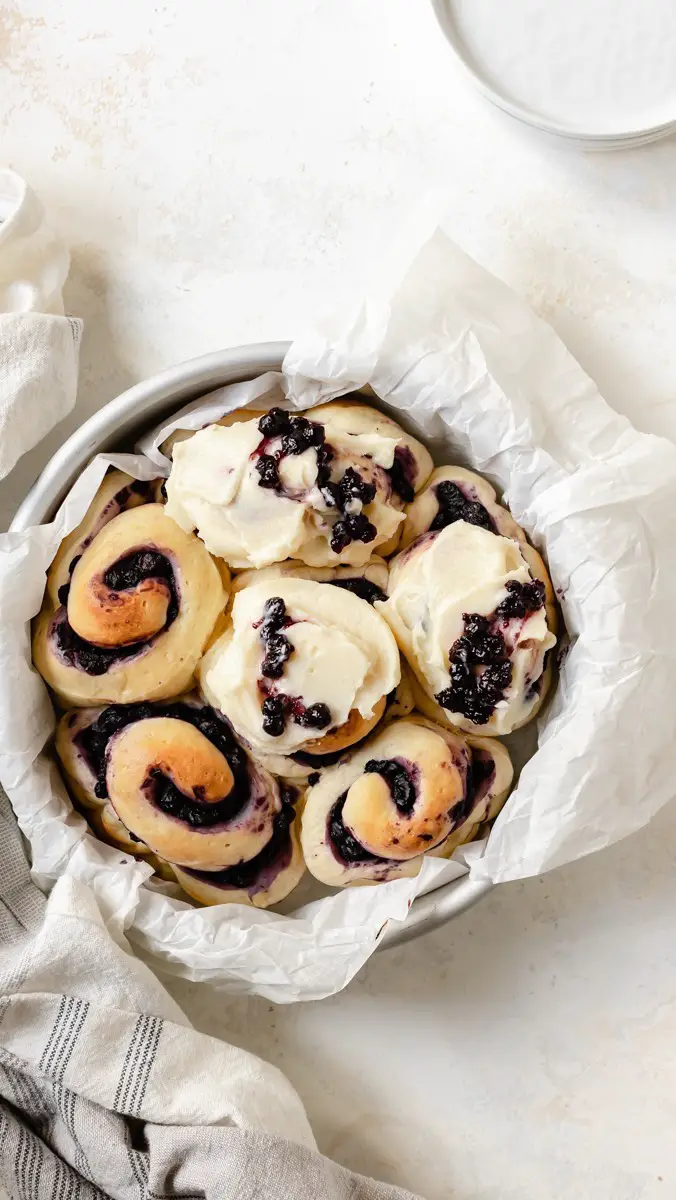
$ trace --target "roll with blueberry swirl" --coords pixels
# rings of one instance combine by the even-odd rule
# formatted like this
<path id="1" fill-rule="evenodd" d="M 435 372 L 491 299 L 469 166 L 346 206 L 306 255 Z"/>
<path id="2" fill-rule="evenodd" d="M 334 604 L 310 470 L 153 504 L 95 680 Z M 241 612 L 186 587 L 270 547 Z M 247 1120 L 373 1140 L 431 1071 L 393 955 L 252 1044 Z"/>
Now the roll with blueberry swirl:
<path id="1" fill-rule="evenodd" d="M 522 543 L 460 518 L 440 530 L 431 530 L 414 541 L 391 562 L 387 602 L 374 605 L 390 625 L 415 676 L 414 695 L 416 706 L 439 724 L 492 736 L 507 734 L 531 720 L 544 700 L 549 680 L 548 655 L 555 644 L 557 616 L 551 584 L 540 555 Z"/>
<path id="2" fill-rule="evenodd" d="M 45 605 L 36 622 L 33 641 L 33 660 L 40 673 L 65 704 L 85 705 L 104 702 L 127 703 L 172 697 L 189 687 L 198 661 L 222 617 L 227 598 L 227 573 L 216 564 L 199 539 L 179 528 L 158 504 L 152 503 L 121 512 L 101 527 L 69 564 L 66 582 L 58 584 L 56 609 L 51 602 L 55 583 L 62 578 L 64 558 L 57 560 L 50 571 Z"/>
<path id="3" fill-rule="evenodd" d="M 426 853 L 447 856 L 476 833 L 481 823 L 495 815 L 507 795 L 512 779 L 511 761 L 503 745 L 486 740 L 475 744 L 422 718 L 414 716 L 393 723 L 336 766 L 325 771 L 317 784 L 308 791 L 302 820 L 301 843 L 308 869 L 321 882 L 334 886 L 377 883 L 417 875 Z"/>
<path id="4" fill-rule="evenodd" d="M 246 863 L 260 855 L 274 836 L 283 804 L 279 786 L 271 775 L 251 759 L 237 741 L 228 725 L 211 709 L 190 696 L 170 703 L 118 705 L 66 713 L 57 730 L 56 749 L 75 799 L 98 812 L 109 805 L 125 829 L 158 857 L 184 868 L 209 871 Z"/>
<path id="5" fill-rule="evenodd" d="M 362 565 L 377 551 L 386 556 L 397 547 L 404 518 L 404 505 L 414 498 L 433 467 L 427 449 L 388 417 L 360 402 L 336 401 L 297 415 L 276 407 L 265 413 L 241 411 L 172 444 L 173 464 L 167 484 L 167 512 L 186 530 L 196 529 L 210 551 L 236 569 L 259 568 L 293 557 L 314 568 L 339 564 Z"/>
<path id="6" fill-rule="evenodd" d="M 381 720 L 388 696 L 399 685 L 401 670 L 397 645 L 387 625 L 370 604 L 348 591 L 306 579 L 285 577 L 268 579 L 240 590 L 234 600 L 229 628 L 207 653 L 199 667 L 200 686 L 210 703 L 224 714 L 243 741 L 257 754 L 291 755 L 301 750 L 320 755 L 341 751 L 363 738 Z"/>

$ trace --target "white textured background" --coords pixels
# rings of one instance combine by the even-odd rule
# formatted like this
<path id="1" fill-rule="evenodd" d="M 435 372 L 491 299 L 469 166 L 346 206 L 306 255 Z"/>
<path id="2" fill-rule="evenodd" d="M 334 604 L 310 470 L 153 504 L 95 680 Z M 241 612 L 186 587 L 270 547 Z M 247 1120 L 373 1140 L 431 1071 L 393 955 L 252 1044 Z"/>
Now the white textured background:
<path id="1" fill-rule="evenodd" d="M 291 337 L 320 310 L 349 295 L 417 199 L 430 188 L 443 189 L 455 214 L 456 240 L 523 292 L 556 327 L 613 404 L 644 429 L 676 436 L 676 142 L 607 157 L 568 155 L 502 121 L 459 83 L 426 0 L 189 0 L 119 0 L 115 5 L 72 0 L 6 0 L 0 11 L 1 156 L 39 191 L 73 252 L 67 307 L 86 321 L 77 412 L 0 487 L 0 504 L 5 522 L 49 453 L 86 415 L 132 382 L 182 358 L 238 342 Z M 197 1025 L 260 1052 L 283 1067 L 304 1096 L 322 1148 L 356 1169 L 383 1175 L 439 1200 L 669 1200 L 676 1195 L 676 871 L 676 814 L 669 810 L 641 837 L 541 880 L 506 887 L 452 925 L 400 950 L 378 956 L 343 995 L 320 1004 L 273 1010 L 262 1001 L 232 1001 L 184 984 L 172 989 Z"/>

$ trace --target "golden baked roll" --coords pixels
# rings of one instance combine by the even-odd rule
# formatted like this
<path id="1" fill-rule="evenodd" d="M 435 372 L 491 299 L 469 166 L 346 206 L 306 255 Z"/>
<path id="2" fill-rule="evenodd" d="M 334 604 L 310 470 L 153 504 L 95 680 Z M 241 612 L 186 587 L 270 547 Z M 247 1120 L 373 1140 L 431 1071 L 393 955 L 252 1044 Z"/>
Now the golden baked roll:
<path id="1" fill-rule="evenodd" d="M 189 696 L 171 703 L 122 705 L 65 714 L 57 729 L 56 748 L 75 797 L 90 808 L 109 804 L 126 829 L 162 859 L 187 867 L 208 870 L 244 862 L 260 854 L 270 839 L 282 804 L 279 786 L 270 774 L 250 758 L 236 740 L 229 726 L 212 710 Z"/>
<path id="2" fill-rule="evenodd" d="M 521 544 L 527 544 L 526 535 L 507 509 L 498 503 L 495 490 L 489 482 L 475 472 L 456 466 L 445 466 L 434 469 L 425 486 L 407 507 L 400 545 L 401 551 L 427 531 L 437 532 L 458 520 L 462 520 L 503 536 L 513 538 Z"/>
<path id="3" fill-rule="evenodd" d="M 321 882 L 334 886 L 377 883 L 418 874 L 425 853 L 448 855 L 501 805 L 511 782 L 511 766 L 507 752 L 500 744 L 494 753 L 489 741 L 474 750 L 468 740 L 415 715 L 393 723 L 339 763 L 323 773 L 318 783 L 309 789 L 302 819 L 301 844 L 308 869 Z"/>
<path id="4" fill-rule="evenodd" d="M 155 482 L 138 480 L 114 468 L 106 474 L 84 517 L 78 526 L 64 538 L 50 567 L 48 575 L 47 594 L 53 607 L 57 608 L 62 601 L 62 589 L 67 589 L 72 574 L 81 556 L 104 526 L 124 511 L 151 502 L 154 496 Z"/>
<path id="5" fill-rule="evenodd" d="M 376 602 L 375 607 L 391 626 L 400 648 L 415 674 L 414 695 L 416 706 L 437 723 L 487 735 L 505 735 L 533 718 L 544 698 L 549 676 L 547 656 L 556 642 L 556 610 L 549 576 L 539 554 L 526 544 L 459 519 L 440 530 L 424 533 L 391 561 L 387 603 Z"/>
<path id="6" fill-rule="evenodd" d="M 173 443 L 173 464 L 167 484 L 167 512 L 186 530 L 196 529 L 210 551 L 236 569 L 259 568 L 293 557 L 312 567 L 364 564 L 376 550 L 386 556 L 397 547 L 404 518 L 404 506 L 423 485 L 433 466 L 426 447 L 377 410 L 355 400 L 328 403 L 301 415 L 276 408 L 262 414 L 243 410 Z"/>
<path id="7" fill-rule="evenodd" d="M 146 844 L 129 832 L 119 818 L 110 804 L 106 803 L 101 807 L 91 810 L 87 815 L 89 825 L 101 840 L 131 855 L 148 863 L 159 877 L 169 882 L 176 881 L 175 872 L 169 863 L 155 855 Z"/>
<path id="8" fill-rule="evenodd" d="M 396 643 L 386 623 L 368 603 L 349 592 L 302 578 L 272 578 L 242 589 L 235 597 L 228 629 L 203 658 L 199 670 L 200 685 L 208 701 L 225 715 L 239 736 L 255 753 L 288 755 L 303 750 L 315 755 L 338 752 L 362 739 L 378 723 L 386 708 L 386 698 L 400 682 L 401 668 Z"/>
<path id="9" fill-rule="evenodd" d="M 182 530 L 165 513 L 164 507 L 151 503 L 118 514 L 99 530 L 72 566 L 70 578 L 58 588 L 59 607 L 54 610 L 48 598 L 36 622 L 33 641 L 33 660 L 41 675 L 66 704 L 87 705 L 105 702 L 127 703 L 172 697 L 189 686 L 199 659 L 223 612 L 227 597 L 224 575 L 197 537 Z"/>
<path id="10" fill-rule="evenodd" d="M 263 850 L 256 856 L 248 861 L 216 871 L 200 871 L 175 868 L 176 879 L 187 895 L 205 905 L 228 903 L 248 904 L 260 908 L 266 908 L 284 900 L 298 884 L 305 873 L 305 866 L 300 845 L 299 828 L 300 822 L 299 811 L 301 800 L 294 807 L 295 795 L 288 789 L 283 789 L 282 809 L 275 816 L 272 835 Z"/>

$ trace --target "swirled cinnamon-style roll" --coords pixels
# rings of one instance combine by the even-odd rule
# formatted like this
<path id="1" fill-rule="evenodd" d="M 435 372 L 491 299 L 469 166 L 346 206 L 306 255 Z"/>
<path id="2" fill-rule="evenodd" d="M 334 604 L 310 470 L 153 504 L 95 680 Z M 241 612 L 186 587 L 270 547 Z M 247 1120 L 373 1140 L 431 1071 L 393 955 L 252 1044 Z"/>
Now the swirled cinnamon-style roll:
<path id="1" fill-rule="evenodd" d="M 54 609 L 48 599 L 36 623 L 33 641 L 33 659 L 41 675 L 66 704 L 86 705 L 104 702 L 123 703 L 174 696 L 189 686 L 198 661 L 222 614 L 227 598 L 224 576 L 199 539 L 176 526 L 160 505 L 150 503 L 115 516 L 95 534 L 74 563 L 67 582 L 58 586 L 58 607 Z M 63 562 L 57 563 L 57 574 L 61 578 Z"/>
<path id="2" fill-rule="evenodd" d="M 348 400 L 325 404 L 301 415 L 274 408 L 265 413 L 238 412 L 173 444 L 173 464 L 167 484 L 167 512 L 186 530 L 196 529 L 210 551 L 237 569 L 263 567 L 292 557 L 314 567 L 364 564 L 376 550 L 386 556 L 397 547 L 404 518 L 403 505 L 412 500 L 433 467 L 427 449 L 387 416 L 362 403 Z"/>
<path id="3" fill-rule="evenodd" d="M 476 744 L 414 715 L 391 725 L 338 765 L 325 771 L 318 783 L 308 791 L 302 820 L 301 843 L 308 869 L 321 882 L 334 886 L 377 883 L 418 874 L 425 853 L 448 856 L 474 833 L 479 825 L 497 812 L 509 789 L 513 773 L 508 753 L 502 745 L 486 739 Z"/>
<path id="4" fill-rule="evenodd" d="M 163 860 L 189 868 L 206 871 L 247 862 L 263 852 L 274 833 L 276 819 L 282 808 L 280 789 L 273 777 L 246 754 L 225 722 L 208 707 L 190 698 L 166 704 L 111 705 L 105 708 L 67 713 L 58 726 L 56 748 L 75 796 L 90 809 L 110 805 L 127 831 Z"/>
<path id="5" fill-rule="evenodd" d="M 243 589 L 235 596 L 229 628 L 203 658 L 199 671 L 201 687 L 209 702 L 226 716 L 240 737 L 257 753 L 289 755 L 301 751 L 322 755 L 340 751 L 362 739 L 375 726 L 385 712 L 387 697 L 399 684 L 401 668 L 396 643 L 388 627 L 371 605 L 349 592 L 300 578 L 273 578 Z"/>
<path id="6" fill-rule="evenodd" d="M 547 654 L 555 646 L 556 612 L 550 580 L 539 554 L 522 543 L 461 519 L 437 531 L 431 529 L 398 554 L 391 563 L 387 602 L 374 605 L 390 626 L 415 676 L 414 693 L 416 706 L 434 721 L 470 732 L 492 735 L 505 735 L 532 719 L 543 700 L 548 685 Z"/>

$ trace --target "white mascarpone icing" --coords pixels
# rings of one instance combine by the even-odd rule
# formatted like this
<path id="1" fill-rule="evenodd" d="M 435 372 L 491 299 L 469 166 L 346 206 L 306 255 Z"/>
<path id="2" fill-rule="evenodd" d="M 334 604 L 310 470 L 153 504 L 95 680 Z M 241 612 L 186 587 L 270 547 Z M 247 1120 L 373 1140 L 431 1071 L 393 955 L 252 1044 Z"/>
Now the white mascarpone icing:
<path id="1" fill-rule="evenodd" d="M 366 602 L 348 592 L 306 579 L 271 579 L 244 589 L 234 599 L 231 626 L 204 658 L 200 670 L 201 683 L 209 701 L 222 711 L 245 742 L 262 752 L 288 754 L 343 724 L 353 708 L 369 718 L 380 698 L 393 690 L 400 681 L 400 661 L 396 642 L 385 621 Z M 262 697 L 258 687 L 265 650 L 259 631 L 266 599 L 281 596 L 292 624 L 281 631 L 294 648 L 279 680 L 269 681 L 278 693 L 299 698 L 306 707 L 320 702 L 327 705 L 331 713 L 331 725 L 323 729 L 307 729 L 288 718 L 283 734 L 277 738 L 264 733 L 262 726 Z"/>
<path id="2" fill-rule="evenodd" d="M 369 431 L 352 434 L 331 422 L 330 412 L 322 417 L 327 442 L 334 452 L 331 468 L 333 481 L 338 481 L 351 465 L 365 481 L 376 484 L 376 497 L 362 509 L 378 534 L 369 544 L 354 540 L 338 554 L 330 550 L 331 527 L 340 514 L 330 508 L 317 485 L 317 451 L 311 448 L 296 456 L 287 455 L 280 459 L 278 473 L 285 495 L 260 486 L 256 468 L 257 452 L 263 440 L 258 427 L 258 418 L 226 427 L 213 424 L 174 445 L 172 470 L 167 485 L 167 513 L 186 531 L 196 530 L 210 552 L 224 559 L 234 568 L 263 567 L 292 556 L 314 567 L 342 562 L 357 566 L 367 562 L 374 550 L 394 537 L 405 516 L 392 502 L 392 492 L 387 469 L 392 466 L 399 438 Z M 270 438 L 264 453 L 274 454 L 282 442 Z M 357 501 L 347 511 L 359 513 L 363 506 Z"/>
<path id="3" fill-rule="evenodd" d="M 432 697 L 450 686 L 449 651 L 464 631 L 463 613 L 477 613 L 489 618 L 507 596 L 507 581 L 529 582 L 532 576 L 516 542 L 460 520 L 436 534 L 425 534 L 392 562 L 387 601 L 375 605 L 389 623 L 427 692 Z M 523 618 L 499 622 L 512 668 L 512 680 L 491 719 L 491 733 L 505 734 L 522 722 L 538 699 L 536 691 L 527 699 L 528 687 L 542 676 L 545 652 L 555 645 L 556 639 L 547 626 L 545 607 Z"/>

